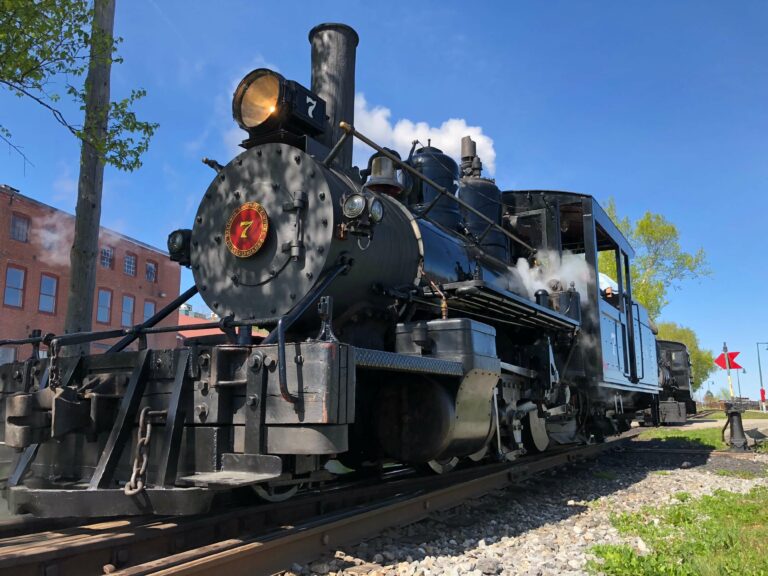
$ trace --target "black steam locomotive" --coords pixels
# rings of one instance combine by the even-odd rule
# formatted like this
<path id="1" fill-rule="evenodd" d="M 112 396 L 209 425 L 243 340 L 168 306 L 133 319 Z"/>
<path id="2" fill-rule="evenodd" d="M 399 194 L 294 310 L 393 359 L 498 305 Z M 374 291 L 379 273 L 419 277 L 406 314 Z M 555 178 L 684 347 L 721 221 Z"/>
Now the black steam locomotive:
<path id="1" fill-rule="evenodd" d="M 4 444 L 17 450 L 9 475 L 7 493 L 12 511 L 48 516 L 93 516 L 123 514 L 192 514 L 207 510 L 216 492 L 250 486 L 267 501 L 288 498 L 302 486 L 327 481 L 340 464 L 358 471 L 393 460 L 445 473 L 464 460 L 510 459 L 557 444 L 596 441 L 627 428 L 639 412 L 657 409 L 660 387 L 657 343 L 646 311 L 632 299 L 631 247 L 597 202 L 589 195 L 542 190 L 502 191 L 484 173 L 472 139 L 462 139 L 460 165 L 433 146 L 415 144 L 407 158 L 374 143 L 353 128 L 354 68 L 357 34 L 346 25 L 326 24 L 312 29 L 312 90 L 263 68 L 249 73 L 238 86 L 233 101 L 234 118 L 247 133 L 243 152 L 224 166 L 207 160 L 217 174 L 203 196 L 192 228 L 173 232 L 168 243 L 170 258 L 192 269 L 196 286 L 148 321 L 130 330 L 29 338 L 35 350 L 48 345 L 49 357 L 0 366 Z M 156 324 L 197 291 L 221 320 L 222 338 L 193 338 L 174 351 L 146 349 L 145 334 L 165 330 Z M 123 335 L 107 354 L 73 357 L 61 354 L 68 345 Z M 353 137 L 371 146 L 374 152 L 364 170 L 351 167 Z M 270 330 L 266 336 L 255 335 L 254 326 Z"/>

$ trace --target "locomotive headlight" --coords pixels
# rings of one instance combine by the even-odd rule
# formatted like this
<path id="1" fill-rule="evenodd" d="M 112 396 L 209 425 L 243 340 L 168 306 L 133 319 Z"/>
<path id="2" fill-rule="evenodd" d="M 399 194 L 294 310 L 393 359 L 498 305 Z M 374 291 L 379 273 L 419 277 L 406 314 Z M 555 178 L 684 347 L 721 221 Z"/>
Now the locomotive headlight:
<path id="1" fill-rule="evenodd" d="M 247 130 L 252 138 L 256 136 L 262 137 L 266 134 L 281 133 L 287 131 L 297 135 L 318 135 L 326 129 L 327 123 L 325 101 L 311 91 L 294 81 L 288 80 L 274 71 L 264 68 L 259 68 L 248 73 L 239 84 L 234 94 L 232 105 L 234 119 L 242 129 Z"/>
<path id="2" fill-rule="evenodd" d="M 190 249 L 192 231 L 188 229 L 180 229 L 171 233 L 168 238 L 167 245 L 170 259 L 179 263 L 180 265 L 189 266 L 191 262 Z"/>
<path id="3" fill-rule="evenodd" d="M 285 81 L 281 76 L 267 69 L 261 69 L 253 70 L 241 81 L 236 90 L 233 101 L 233 116 L 242 129 L 249 130 L 261 125 L 277 112 L 280 102 L 281 88 Z"/>
<path id="4" fill-rule="evenodd" d="M 381 221 L 384 215 L 384 207 L 382 201 L 376 198 L 373 198 L 370 203 L 369 210 L 370 217 L 373 222 L 377 223 Z"/>
<path id="5" fill-rule="evenodd" d="M 345 217 L 352 219 L 357 218 L 361 216 L 366 207 L 366 199 L 360 194 L 353 194 L 347 197 L 342 206 L 342 210 Z"/>

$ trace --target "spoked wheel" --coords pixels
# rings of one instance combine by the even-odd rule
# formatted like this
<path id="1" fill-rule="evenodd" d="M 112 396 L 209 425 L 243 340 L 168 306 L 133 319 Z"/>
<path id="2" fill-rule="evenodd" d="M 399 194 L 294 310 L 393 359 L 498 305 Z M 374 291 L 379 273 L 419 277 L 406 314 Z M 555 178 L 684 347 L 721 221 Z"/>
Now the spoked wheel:
<path id="1" fill-rule="evenodd" d="M 546 428 L 546 420 L 538 415 L 537 411 L 535 410 L 528 413 L 523 420 L 523 431 L 522 433 L 523 443 L 526 449 L 532 452 L 543 452 L 548 448 L 550 441 Z"/>
<path id="2" fill-rule="evenodd" d="M 300 486 L 299 484 L 284 486 L 276 486 L 268 484 L 263 485 L 257 484 L 252 486 L 253 489 L 259 497 L 268 502 L 272 502 L 273 503 L 286 501 L 292 497 L 297 493 Z"/>
<path id="3" fill-rule="evenodd" d="M 431 470 L 438 474 L 443 474 L 447 473 L 451 471 L 456 467 L 460 460 L 456 457 L 439 460 L 432 460 L 427 463 Z"/>

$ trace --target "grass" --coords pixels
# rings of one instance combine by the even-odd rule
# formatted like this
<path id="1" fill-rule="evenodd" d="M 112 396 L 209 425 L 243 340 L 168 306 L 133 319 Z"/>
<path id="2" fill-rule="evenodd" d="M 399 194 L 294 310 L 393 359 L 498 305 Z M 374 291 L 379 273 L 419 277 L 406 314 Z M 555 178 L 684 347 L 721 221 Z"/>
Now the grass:
<path id="1" fill-rule="evenodd" d="M 614 472 L 602 470 L 598 471 L 593 471 L 591 476 L 598 478 L 606 480 L 616 480 L 617 476 Z"/>
<path id="2" fill-rule="evenodd" d="M 725 449 L 726 445 L 722 442 L 721 429 L 718 427 L 693 430 L 655 429 L 642 432 L 639 436 L 640 439 L 649 440 L 657 439 L 663 442 L 673 441 L 685 443 L 693 447 L 716 449 Z"/>
<path id="3" fill-rule="evenodd" d="M 765 473 L 760 474 L 753 471 L 747 470 L 717 469 L 719 470 L 715 470 L 715 474 L 720 476 L 740 478 L 741 479 L 754 479 L 762 477 L 765 477 Z"/>
<path id="4" fill-rule="evenodd" d="M 713 576 L 717 575 L 750 576 L 768 575 L 768 487 L 754 487 L 747 495 L 721 491 L 693 500 L 688 493 L 681 492 L 674 495 L 678 502 L 663 508 L 647 507 L 637 513 L 616 515 L 611 520 L 622 535 L 641 538 L 647 550 L 643 555 L 630 545 L 597 545 L 590 550 L 598 558 L 588 564 L 590 571 L 603 573 L 609 576 Z"/>
<path id="5" fill-rule="evenodd" d="M 742 419 L 768 419 L 768 412 L 763 412 L 751 410 L 746 410 L 742 415 Z M 717 419 L 724 420 L 726 416 L 725 412 L 719 411 L 711 414 L 705 417 L 705 419 Z"/>

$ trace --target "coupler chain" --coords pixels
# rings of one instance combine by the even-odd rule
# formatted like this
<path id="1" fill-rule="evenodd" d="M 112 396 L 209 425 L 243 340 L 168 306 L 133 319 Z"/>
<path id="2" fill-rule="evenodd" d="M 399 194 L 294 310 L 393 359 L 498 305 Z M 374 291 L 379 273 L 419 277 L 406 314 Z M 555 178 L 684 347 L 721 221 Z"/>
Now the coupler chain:
<path id="1" fill-rule="evenodd" d="M 140 413 L 137 442 L 134 457 L 133 469 L 130 480 L 124 485 L 124 492 L 126 496 L 133 496 L 144 490 L 149 457 L 149 443 L 151 438 L 152 426 L 151 419 L 155 417 L 163 417 L 167 416 L 167 410 L 157 411 L 153 411 L 148 407 L 144 407 Z"/>

